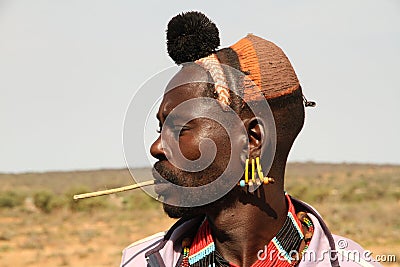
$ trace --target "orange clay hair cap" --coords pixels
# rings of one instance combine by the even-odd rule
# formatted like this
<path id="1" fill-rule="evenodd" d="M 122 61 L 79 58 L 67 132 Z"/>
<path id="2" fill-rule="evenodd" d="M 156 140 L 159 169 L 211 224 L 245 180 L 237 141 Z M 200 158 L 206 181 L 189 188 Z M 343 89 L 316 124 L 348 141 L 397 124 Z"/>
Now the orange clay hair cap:
<path id="1" fill-rule="evenodd" d="M 244 102 L 258 100 L 263 94 L 266 99 L 271 99 L 290 94 L 300 88 L 300 85 L 295 72 L 290 62 L 282 50 L 273 43 L 254 35 L 250 34 L 240 40 L 228 49 L 234 52 L 236 58 L 234 62 L 224 56 L 227 49 L 216 50 L 220 44 L 218 27 L 202 13 L 195 11 L 191 11 L 179 14 L 171 19 L 168 24 L 167 33 L 167 47 L 169 55 L 178 65 L 187 62 L 195 62 L 200 65 L 208 71 L 216 83 L 216 91 L 222 103 L 229 105 L 230 101 L 229 96 L 229 91 L 224 73 L 221 67 L 221 63 L 240 69 L 245 74 L 243 98 Z M 304 98 L 305 106 L 315 106 L 315 102 L 309 102 Z"/>
<path id="2" fill-rule="evenodd" d="M 248 77 L 256 84 L 258 88 L 264 95 L 266 99 L 270 99 L 290 94 L 301 86 L 300 85 L 295 72 L 290 62 L 282 50 L 273 43 L 252 34 L 248 34 L 245 38 L 243 38 L 233 45 L 231 47 L 236 53 L 239 59 L 240 67 L 243 72 L 248 73 Z M 244 95 L 249 97 L 251 99 L 250 95 L 256 95 L 255 92 L 251 92 L 252 86 L 245 89 Z"/>

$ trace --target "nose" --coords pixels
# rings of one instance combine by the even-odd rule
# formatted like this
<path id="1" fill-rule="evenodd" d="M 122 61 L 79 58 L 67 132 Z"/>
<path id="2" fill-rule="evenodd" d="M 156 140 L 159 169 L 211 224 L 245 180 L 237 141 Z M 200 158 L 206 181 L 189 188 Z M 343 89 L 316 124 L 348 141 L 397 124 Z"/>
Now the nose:
<path id="1" fill-rule="evenodd" d="M 165 159 L 166 158 L 165 153 L 165 151 L 162 145 L 161 138 L 161 136 L 159 136 L 155 142 L 151 145 L 150 150 L 151 155 L 155 158 L 159 160 Z"/>

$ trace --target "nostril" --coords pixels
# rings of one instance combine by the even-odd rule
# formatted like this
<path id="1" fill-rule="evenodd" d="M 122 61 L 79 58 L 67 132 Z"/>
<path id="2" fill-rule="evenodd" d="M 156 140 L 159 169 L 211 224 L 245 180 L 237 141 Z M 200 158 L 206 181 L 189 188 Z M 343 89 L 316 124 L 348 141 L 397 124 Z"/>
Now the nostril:
<path id="1" fill-rule="evenodd" d="M 161 137 L 159 137 L 152 145 L 150 148 L 150 152 L 153 157 L 159 160 L 166 159 L 165 152 L 162 146 Z"/>
<path id="2" fill-rule="evenodd" d="M 165 155 L 161 154 L 159 155 L 158 155 L 157 159 L 160 161 L 167 160 L 167 157 Z"/>

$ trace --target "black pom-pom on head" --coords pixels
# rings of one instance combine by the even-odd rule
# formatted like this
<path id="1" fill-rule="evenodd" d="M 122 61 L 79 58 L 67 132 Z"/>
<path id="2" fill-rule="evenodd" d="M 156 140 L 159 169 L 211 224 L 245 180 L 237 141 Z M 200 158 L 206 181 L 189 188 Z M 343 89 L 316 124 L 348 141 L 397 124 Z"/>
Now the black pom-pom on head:
<path id="1" fill-rule="evenodd" d="M 220 44 L 219 33 L 218 29 L 214 23 L 203 14 L 195 11 L 183 13 L 172 18 L 168 24 L 167 31 L 167 47 L 169 55 L 178 65 L 186 62 L 191 62 L 207 56 L 215 52 Z"/>

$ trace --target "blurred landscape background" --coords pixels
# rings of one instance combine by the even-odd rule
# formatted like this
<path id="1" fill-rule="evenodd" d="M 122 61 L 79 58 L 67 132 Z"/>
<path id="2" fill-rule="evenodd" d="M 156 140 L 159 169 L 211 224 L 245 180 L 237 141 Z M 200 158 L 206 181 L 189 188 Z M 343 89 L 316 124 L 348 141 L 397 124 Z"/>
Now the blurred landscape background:
<path id="1" fill-rule="evenodd" d="M 132 179 L 127 169 L 108 169 L 106 170 L 33 173 L 15 174 L 0 174 L 0 266 L 119 266 L 122 249 L 131 243 L 151 234 L 168 229 L 174 220 L 167 218 L 158 202 L 139 190 L 77 201 L 71 200 L 74 194 L 128 185 Z M 400 165 L 342 164 L 310 163 L 292 163 L 288 165 L 286 176 L 286 190 L 290 194 L 313 205 L 325 219 L 332 232 L 355 240 L 375 255 L 381 254 L 396 255 L 397 263 L 381 263 L 385 266 L 397 266 L 400 259 Z M 146 169 L 136 171 L 146 173 Z"/>
<path id="2" fill-rule="evenodd" d="M 397 263 L 381 263 L 385 266 L 399 266 L 400 258 L 400 142 L 399 105 L 400 94 L 398 78 L 400 63 L 400 0 L 317 1 L 252 1 L 251 5 L 243 1 L 140 1 L 73 0 L 65 1 L 0 0 L 0 126 L 0 267 L 119 266 L 122 249 L 131 243 L 151 234 L 168 229 L 173 222 L 163 212 L 160 204 L 140 190 L 78 201 L 71 200 L 74 194 L 119 187 L 133 182 L 126 165 L 122 132 L 127 108 L 132 98 L 149 78 L 174 64 L 166 52 L 165 31 L 168 21 L 175 15 L 185 11 L 198 10 L 208 15 L 217 25 L 221 34 L 221 47 L 228 47 L 250 32 L 272 41 L 284 49 L 295 69 L 307 99 L 317 102 L 318 108 L 307 110 L 306 123 L 289 158 L 290 163 L 287 168 L 286 187 L 288 193 L 313 205 L 322 215 L 334 233 L 354 239 L 375 255 L 396 255 Z M 154 163 L 145 154 L 135 152 L 134 166 L 150 166 Z M 158 121 L 153 116 L 147 123 L 154 129 L 147 137 L 149 141 L 157 139 Z M 140 136 L 141 126 L 130 138 L 139 142 L 128 149 L 137 150 L 144 143 Z M 341 164 L 341 162 L 373 162 L 381 165 L 365 164 Z M 138 176 L 145 178 L 146 169 L 138 169 Z M 333 164 L 312 163 L 312 161 L 337 163 Z M 165 91 L 163 86 L 153 90 Z"/>

